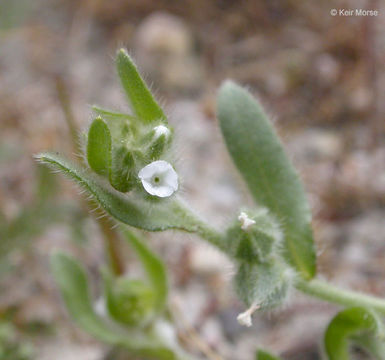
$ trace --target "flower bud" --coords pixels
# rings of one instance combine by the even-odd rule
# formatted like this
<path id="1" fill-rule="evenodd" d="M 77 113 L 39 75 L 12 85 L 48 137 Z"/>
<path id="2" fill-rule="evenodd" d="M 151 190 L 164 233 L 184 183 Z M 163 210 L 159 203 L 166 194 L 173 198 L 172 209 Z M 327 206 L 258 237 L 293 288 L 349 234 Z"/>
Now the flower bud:
<path id="1" fill-rule="evenodd" d="M 135 168 L 134 170 L 135 163 L 134 158 L 131 152 L 123 145 L 113 147 L 111 158 L 111 165 L 109 177 L 110 182 L 113 187 L 117 190 L 121 192 L 126 192 L 130 191 L 133 187 L 135 183 Z"/>
<path id="2" fill-rule="evenodd" d="M 106 291 L 107 308 L 110 315 L 113 318 L 117 321 L 130 326 L 138 326 L 146 323 L 153 313 L 154 300 L 154 293 L 150 286 L 142 281 L 123 278 L 119 278 L 111 281 L 108 285 Z"/>
<path id="3" fill-rule="evenodd" d="M 164 153 L 167 149 L 171 143 L 172 137 L 172 132 L 167 126 L 163 125 L 158 125 L 152 129 L 150 135 L 151 139 L 148 146 L 148 155 L 151 160 L 155 160 L 161 158 Z"/>

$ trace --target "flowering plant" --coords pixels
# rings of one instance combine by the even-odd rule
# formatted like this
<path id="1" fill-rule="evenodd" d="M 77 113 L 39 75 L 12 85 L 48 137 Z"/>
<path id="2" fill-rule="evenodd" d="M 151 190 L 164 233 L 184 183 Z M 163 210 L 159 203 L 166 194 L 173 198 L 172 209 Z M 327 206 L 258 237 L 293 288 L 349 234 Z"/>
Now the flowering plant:
<path id="1" fill-rule="evenodd" d="M 36 156 L 38 160 L 65 174 L 87 191 L 103 210 L 119 223 L 122 232 L 137 254 L 146 272 L 147 281 L 128 278 L 110 269 L 103 269 L 104 299 L 104 316 L 96 312 L 89 297 L 87 279 L 83 268 L 75 259 L 63 254 L 55 254 L 52 259 L 53 271 L 69 312 L 81 327 L 99 339 L 139 356 L 157 359 L 193 359 L 180 347 L 165 312 L 167 300 L 167 283 L 165 267 L 162 262 L 126 225 L 148 231 L 178 230 L 196 234 L 223 252 L 233 261 L 236 272 L 234 279 L 234 289 L 247 308 L 237 319 L 242 325 L 251 326 L 253 312 L 272 309 L 285 303 L 291 290 L 295 289 L 346 308 L 333 318 L 325 332 L 324 345 L 326 356 L 332 360 L 349 359 L 348 341 L 353 340 L 381 360 L 385 355 L 383 326 L 379 317 L 385 314 L 385 301 L 366 295 L 340 289 L 316 279 L 316 255 L 311 226 L 311 214 L 302 184 L 289 160 L 273 127 L 260 104 L 243 88 L 230 81 L 225 82 L 219 91 L 217 113 L 222 134 L 233 161 L 245 181 L 256 204 L 254 208 L 241 209 L 229 227 L 221 231 L 213 228 L 189 209 L 178 196 L 179 180 L 172 150 L 173 132 L 161 107 L 157 104 L 126 51 L 118 50 L 116 61 L 118 73 L 132 110 L 132 114 L 119 113 L 93 106 L 96 115 L 87 132 L 85 152 L 87 163 L 79 166 L 54 153 L 43 153 Z M 257 351 L 257 359 L 276 359 L 263 351 Z"/>

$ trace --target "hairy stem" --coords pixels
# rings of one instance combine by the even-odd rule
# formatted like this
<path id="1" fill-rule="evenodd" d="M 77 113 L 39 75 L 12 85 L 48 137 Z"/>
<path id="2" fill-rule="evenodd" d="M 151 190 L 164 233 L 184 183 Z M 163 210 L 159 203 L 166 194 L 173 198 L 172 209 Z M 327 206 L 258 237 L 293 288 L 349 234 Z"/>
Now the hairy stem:
<path id="1" fill-rule="evenodd" d="M 224 252 L 226 252 L 226 248 L 224 242 L 224 237 L 222 233 L 215 229 L 207 223 L 197 215 L 179 198 L 178 204 L 178 208 L 179 212 L 183 215 L 189 225 L 183 231 L 191 232 L 196 234 Z"/>
<path id="2" fill-rule="evenodd" d="M 372 308 L 385 316 L 385 300 L 372 296 L 349 290 L 344 290 L 336 287 L 330 284 L 316 279 L 309 281 L 300 279 L 296 284 L 297 289 L 306 294 L 329 302 L 345 306 L 362 306 Z"/>

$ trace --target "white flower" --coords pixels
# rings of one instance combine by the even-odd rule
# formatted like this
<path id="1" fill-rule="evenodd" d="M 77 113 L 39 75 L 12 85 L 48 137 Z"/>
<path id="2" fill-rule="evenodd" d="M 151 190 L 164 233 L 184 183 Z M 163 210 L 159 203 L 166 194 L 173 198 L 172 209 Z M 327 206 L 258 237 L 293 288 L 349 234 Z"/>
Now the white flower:
<path id="1" fill-rule="evenodd" d="M 162 135 L 165 135 L 166 139 L 170 134 L 170 132 L 169 128 L 163 125 L 160 125 L 155 127 L 154 128 L 155 133 L 154 138 L 157 139 Z"/>
<path id="2" fill-rule="evenodd" d="M 172 166 L 167 162 L 163 160 L 158 160 L 149 164 L 140 170 L 138 174 L 144 188 L 149 194 L 159 197 L 168 197 L 172 195 L 178 188 L 178 176 Z"/>
<path id="3" fill-rule="evenodd" d="M 238 219 L 241 223 L 241 229 L 247 231 L 251 226 L 255 224 L 255 221 L 249 218 L 247 214 L 245 212 L 241 212 L 239 216 L 238 215 Z"/>
<path id="4" fill-rule="evenodd" d="M 251 327 L 252 325 L 252 319 L 251 317 L 254 312 L 261 307 L 257 304 L 253 304 L 251 307 L 244 312 L 239 314 L 237 317 L 237 321 L 242 325 L 247 327 Z"/>

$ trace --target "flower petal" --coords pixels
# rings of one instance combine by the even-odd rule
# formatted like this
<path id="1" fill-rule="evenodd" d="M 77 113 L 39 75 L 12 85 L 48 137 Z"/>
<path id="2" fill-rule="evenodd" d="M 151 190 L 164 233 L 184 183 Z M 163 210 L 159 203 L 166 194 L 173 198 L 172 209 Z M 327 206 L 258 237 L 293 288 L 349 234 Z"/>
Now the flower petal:
<path id="1" fill-rule="evenodd" d="M 144 188 L 149 194 L 160 197 L 168 197 L 172 195 L 178 188 L 178 176 L 172 166 L 167 162 L 163 160 L 158 160 L 149 164 L 140 170 L 138 174 Z"/>

